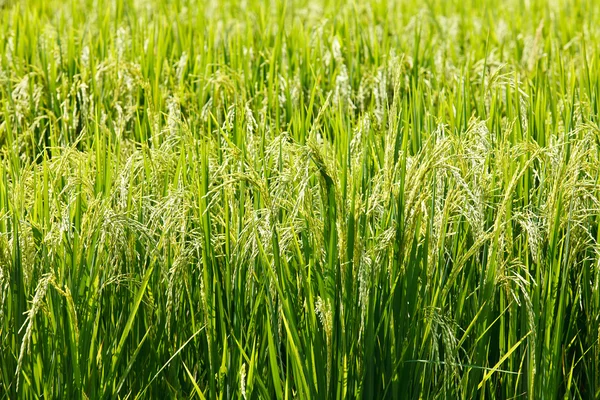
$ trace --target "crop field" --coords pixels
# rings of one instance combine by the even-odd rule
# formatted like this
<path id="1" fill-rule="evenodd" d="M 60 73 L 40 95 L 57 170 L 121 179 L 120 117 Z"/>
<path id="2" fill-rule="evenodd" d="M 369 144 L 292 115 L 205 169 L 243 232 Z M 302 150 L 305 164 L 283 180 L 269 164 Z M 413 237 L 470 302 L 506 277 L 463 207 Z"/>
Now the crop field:
<path id="1" fill-rule="evenodd" d="M 0 0 L 0 399 L 596 399 L 600 397 L 600 1 L 592 0 Z"/>

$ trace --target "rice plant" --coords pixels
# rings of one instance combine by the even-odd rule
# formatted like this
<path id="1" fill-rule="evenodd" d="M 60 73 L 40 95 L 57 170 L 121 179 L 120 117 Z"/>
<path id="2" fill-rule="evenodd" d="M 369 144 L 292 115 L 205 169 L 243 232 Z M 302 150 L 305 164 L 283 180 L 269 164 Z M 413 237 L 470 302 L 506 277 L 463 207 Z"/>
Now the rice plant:
<path id="1" fill-rule="evenodd" d="M 600 24 L 600 3 L 593 0 L 269 0 L 66 0 L 0 0 L 0 399 L 138 399 L 155 398 L 246 399 L 600 399 Z"/>

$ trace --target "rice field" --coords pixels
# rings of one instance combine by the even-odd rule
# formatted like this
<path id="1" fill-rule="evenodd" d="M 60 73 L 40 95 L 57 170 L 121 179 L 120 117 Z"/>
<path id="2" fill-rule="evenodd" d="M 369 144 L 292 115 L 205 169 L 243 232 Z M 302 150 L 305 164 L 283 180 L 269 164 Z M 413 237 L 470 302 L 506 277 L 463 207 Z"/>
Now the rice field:
<path id="1" fill-rule="evenodd" d="M 600 399 L 600 113 L 600 2 L 593 0 L 207 0 L 66 0 L 0 0 L 0 399 Z"/>

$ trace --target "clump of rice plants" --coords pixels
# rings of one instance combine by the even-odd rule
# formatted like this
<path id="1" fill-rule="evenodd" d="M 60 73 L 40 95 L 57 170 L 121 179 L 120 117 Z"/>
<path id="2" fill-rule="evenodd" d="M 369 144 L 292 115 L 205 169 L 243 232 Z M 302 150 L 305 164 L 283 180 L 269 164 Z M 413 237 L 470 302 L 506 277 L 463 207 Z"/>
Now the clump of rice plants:
<path id="1" fill-rule="evenodd" d="M 268 0 L 150 0 L 10 0 L 0 3 L 0 399 L 144 399 L 148 398 L 253 399 L 590 399 L 600 397 L 600 32 L 600 2 L 589 0 L 429 0 Z"/>

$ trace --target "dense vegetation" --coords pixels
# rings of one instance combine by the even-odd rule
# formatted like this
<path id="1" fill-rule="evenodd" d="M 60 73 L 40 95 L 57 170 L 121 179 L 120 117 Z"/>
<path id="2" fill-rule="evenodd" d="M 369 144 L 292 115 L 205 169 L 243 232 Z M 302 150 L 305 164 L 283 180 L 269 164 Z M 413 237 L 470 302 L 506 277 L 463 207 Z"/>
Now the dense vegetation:
<path id="1" fill-rule="evenodd" d="M 399 0 L 395 1 L 271 0 L 155 1 L 137 0 L 4 0 L 0 7 L 0 399 L 159 398 L 468 399 L 588 399 L 600 397 L 600 25 L 598 0 Z"/>

